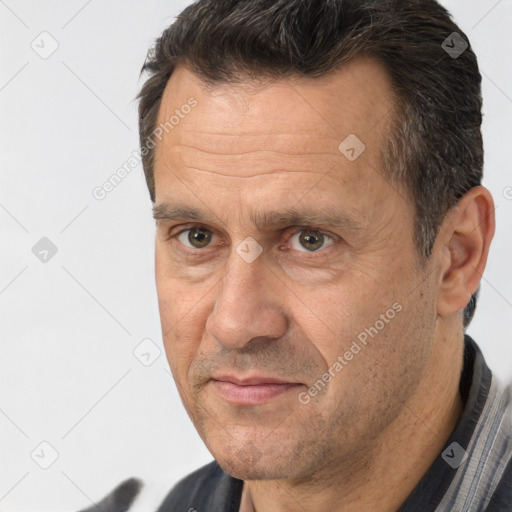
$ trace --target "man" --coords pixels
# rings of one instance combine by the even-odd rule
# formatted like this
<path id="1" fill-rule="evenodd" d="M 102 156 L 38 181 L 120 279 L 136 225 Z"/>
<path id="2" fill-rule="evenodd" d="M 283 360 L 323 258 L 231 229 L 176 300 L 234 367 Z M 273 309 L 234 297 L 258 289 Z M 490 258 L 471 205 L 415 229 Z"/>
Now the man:
<path id="1" fill-rule="evenodd" d="M 465 35 L 435 0 L 320 0 L 202 0 L 188 7 L 161 36 L 143 68 L 150 75 L 139 95 L 141 154 L 156 221 L 156 281 L 164 345 L 176 385 L 189 416 L 215 460 L 177 483 L 158 507 L 158 512 L 177 511 L 449 511 L 512 510 L 512 396 L 489 370 L 475 341 L 464 333 L 475 310 L 477 292 L 494 232 L 494 205 L 489 191 L 482 186 L 481 75 Z M 128 480 L 102 504 L 104 510 L 128 510 L 141 482 Z"/>

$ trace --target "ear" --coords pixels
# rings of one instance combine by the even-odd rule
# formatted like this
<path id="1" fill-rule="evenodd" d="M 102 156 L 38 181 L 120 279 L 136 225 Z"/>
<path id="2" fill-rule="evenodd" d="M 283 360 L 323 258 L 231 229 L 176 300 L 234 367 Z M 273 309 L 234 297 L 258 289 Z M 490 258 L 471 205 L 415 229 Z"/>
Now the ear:
<path id="1" fill-rule="evenodd" d="M 495 206 L 490 192 L 484 186 L 477 186 L 468 191 L 447 214 L 439 230 L 441 272 L 437 308 L 438 315 L 442 317 L 449 316 L 464 309 L 477 289 L 486 265 L 489 248 L 495 231 Z"/>

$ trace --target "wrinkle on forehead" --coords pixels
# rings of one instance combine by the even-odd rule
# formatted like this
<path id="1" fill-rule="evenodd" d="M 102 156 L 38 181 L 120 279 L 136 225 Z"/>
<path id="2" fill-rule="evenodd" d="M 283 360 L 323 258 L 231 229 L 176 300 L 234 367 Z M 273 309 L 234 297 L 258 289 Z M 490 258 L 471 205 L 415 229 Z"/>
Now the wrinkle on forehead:
<path id="1" fill-rule="evenodd" d="M 196 135 L 193 131 L 177 134 L 172 144 L 162 145 L 155 155 L 155 165 L 159 166 L 166 162 L 172 163 L 175 169 L 195 169 L 227 176 L 234 175 L 251 177 L 255 175 L 287 170 L 294 172 L 321 173 L 338 164 L 343 157 L 338 150 L 339 141 L 332 137 L 321 138 L 307 134 L 263 134 L 247 136 L 200 134 Z"/>
<path id="2" fill-rule="evenodd" d="M 176 169 L 187 170 L 196 170 L 231 177 L 249 177 L 278 172 L 287 172 L 321 174 L 338 165 L 341 157 L 340 153 L 311 153 L 303 154 L 280 152 L 270 149 L 266 150 L 262 149 L 227 154 L 216 152 L 205 151 L 201 149 L 182 146 L 174 146 L 166 152 L 167 161 L 172 162 Z"/>
<path id="3" fill-rule="evenodd" d="M 247 179 L 270 175 L 281 175 L 285 174 L 287 175 L 295 173 L 300 174 L 313 174 L 317 175 L 320 173 L 313 171 L 291 171 L 273 170 L 266 172 L 259 172 L 254 174 L 250 174 L 244 173 L 244 175 L 224 174 L 219 172 L 193 167 L 186 166 L 183 168 L 200 173 L 211 174 L 223 177 L 224 178 L 230 178 Z"/>
<path id="4" fill-rule="evenodd" d="M 229 135 L 209 136 L 199 132 L 188 131 L 178 134 L 173 141 L 173 149 L 183 148 L 197 150 L 213 154 L 241 154 L 259 151 L 271 151 L 284 154 L 294 155 L 330 153 L 340 157 L 338 147 L 340 138 L 328 137 L 317 138 L 310 135 L 290 134 L 282 134 L 278 133 L 257 135 Z M 240 144 L 242 140 L 245 151 L 240 151 Z M 219 151 L 219 144 L 223 145 Z"/>

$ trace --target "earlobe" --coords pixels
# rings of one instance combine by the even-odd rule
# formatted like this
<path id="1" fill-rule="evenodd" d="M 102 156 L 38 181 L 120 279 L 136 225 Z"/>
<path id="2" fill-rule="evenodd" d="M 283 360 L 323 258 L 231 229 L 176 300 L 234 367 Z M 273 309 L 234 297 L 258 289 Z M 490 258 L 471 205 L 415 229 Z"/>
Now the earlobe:
<path id="1" fill-rule="evenodd" d="M 490 246 L 495 230 L 495 206 L 490 192 L 484 186 L 477 186 L 468 191 L 447 214 L 439 230 L 441 236 L 439 241 L 442 245 L 441 262 L 442 271 L 438 297 L 438 314 L 444 318 L 464 309 L 477 289 L 484 271 Z"/>

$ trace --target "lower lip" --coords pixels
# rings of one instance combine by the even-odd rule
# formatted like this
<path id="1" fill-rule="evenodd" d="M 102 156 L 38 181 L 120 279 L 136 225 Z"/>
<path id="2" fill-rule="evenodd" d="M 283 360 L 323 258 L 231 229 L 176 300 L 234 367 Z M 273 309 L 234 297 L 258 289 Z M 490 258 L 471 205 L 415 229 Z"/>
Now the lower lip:
<path id="1" fill-rule="evenodd" d="M 299 387 L 301 384 L 273 384 L 249 385 L 238 385 L 231 382 L 213 380 L 212 382 L 216 389 L 223 398 L 228 401 L 235 404 L 252 405 L 256 405 L 264 403 L 283 394 Z"/>

